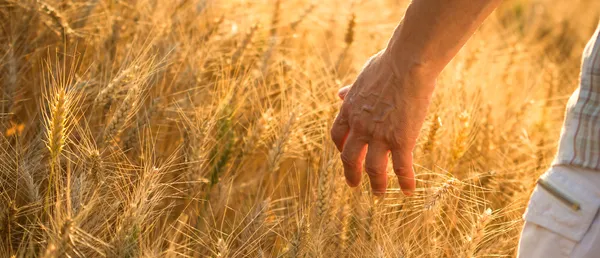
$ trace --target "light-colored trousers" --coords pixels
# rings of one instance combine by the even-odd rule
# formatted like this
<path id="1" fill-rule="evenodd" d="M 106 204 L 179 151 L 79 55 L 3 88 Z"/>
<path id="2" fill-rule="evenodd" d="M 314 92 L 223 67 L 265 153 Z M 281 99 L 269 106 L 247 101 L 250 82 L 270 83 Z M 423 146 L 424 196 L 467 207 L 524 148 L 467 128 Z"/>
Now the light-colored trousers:
<path id="1" fill-rule="evenodd" d="M 600 65 L 600 24 L 583 52 L 579 87 L 573 94 L 567 104 L 565 120 L 563 126 L 557 154 L 552 166 L 541 178 L 533 192 L 524 216 L 525 222 L 519 244 L 518 254 L 519 258 L 592 257 L 600 257 L 600 216 L 598 212 L 600 205 L 600 133 Z"/>
<path id="2" fill-rule="evenodd" d="M 593 170 L 569 165 L 553 165 L 542 177 L 545 185 L 538 184 L 533 192 L 524 216 L 525 222 L 519 243 L 518 258 L 589 257 L 600 257 L 600 216 L 598 212 L 600 205 L 600 171 Z"/>

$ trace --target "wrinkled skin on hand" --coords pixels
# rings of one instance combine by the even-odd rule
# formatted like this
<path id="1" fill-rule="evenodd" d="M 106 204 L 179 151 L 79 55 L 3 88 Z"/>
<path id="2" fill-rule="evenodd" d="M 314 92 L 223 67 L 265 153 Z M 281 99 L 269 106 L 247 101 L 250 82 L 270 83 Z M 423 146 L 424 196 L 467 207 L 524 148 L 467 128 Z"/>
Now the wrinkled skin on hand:
<path id="1" fill-rule="evenodd" d="M 331 129 L 331 136 L 341 154 L 346 179 L 348 184 L 353 187 L 357 186 L 360 182 L 364 163 L 371 185 L 374 194 L 379 195 L 385 193 L 387 186 L 387 170 L 388 158 L 390 151 L 393 164 L 393 169 L 398 178 L 401 189 L 405 194 L 409 195 L 415 190 L 415 183 L 412 165 L 412 152 L 430 102 L 435 80 L 424 78 L 413 70 L 405 69 L 392 69 L 391 61 L 383 51 L 370 59 L 354 83 L 341 89 L 338 93 L 343 102 L 341 109 Z"/>

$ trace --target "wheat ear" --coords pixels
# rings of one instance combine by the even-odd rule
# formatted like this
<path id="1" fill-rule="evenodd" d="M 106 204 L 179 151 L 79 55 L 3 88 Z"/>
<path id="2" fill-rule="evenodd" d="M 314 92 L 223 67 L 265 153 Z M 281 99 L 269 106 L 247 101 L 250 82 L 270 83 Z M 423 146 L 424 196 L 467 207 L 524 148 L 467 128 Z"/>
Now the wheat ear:
<path id="1" fill-rule="evenodd" d="M 58 179 L 60 168 L 59 162 L 61 154 L 65 145 L 67 130 L 67 120 L 69 109 L 69 101 L 66 89 L 62 88 L 58 88 L 56 92 L 51 96 L 50 113 L 46 123 L 47 137 L 46 145 L 50 154 L 50 158 L 49 162 L 50 172 L 48 178 L 48 186 L 46 190 L 46 202 L 45 207 L 48 211 L 52 196 L 54 190 L 59 191 L 53 187 L 58 187 Z"/>
<path id="2" fill-rule="evenodd" d="M 246 35 L 242 42 L 235 51 L 232 56 L 232 64 L 236 66 L 237 63 L 243 55 L 243 54 L 245 50 L 252 40 L 253 37 L 259 26 L 260 25 L 256 24 L 251 27 L 249 32 Z"/>
<path id="3" fill-rule="evenodd" d="M 311 239 L 310 232 L 310 225 L 307 218 L 301 218 L 300 224 L 296 233 L 290 243 L 289 253 L 289 257 L 299 258 L 309 257 L 310 253 L 310 243 Z"/>
<path id="4" fill-rule="evenodd" d="M 228 247 L 227 243 L 221 238 L 219 238 L 217 242 L 217 252 L 218 250 L 216 257 L 220 258 L 224 258 L 228 257 L 229 250 Z"/>
<path id="5" fill-rule="evenodd" d="M 350 48 L 354 41 L 355 30 L 356 24 L 356 14 L 352 13 L 349 20 L 348 21 L 347 27 L 344 39 L 345 45 L 344 49 L 338 58 L 338 59 L 335 66 L 336 71 L 339 71 L 341 67 L 343 61 L 345 60 Z"/>
<path id="6" fill-rule="evenodd" d="M 482 214 L 478 216 L 477 222 L 473 225 L 472 230 L 470 235 L 467 239 L 467 249 L 466 247 L 467 252 L 465 257 L 475 257 L 477 249 L 479 245 L 483 239 L 485 232 L 486 227 L 490 220 L 492 214 L 492 210 L 488 208 Z"/>
<path id="7" fill-rule="evenodd" d="M 111 142 L 117 139 L 123 130 L 126 123 L 129 119 L 133 113 L 135 106 L 137 98 L 138 90 L 139 89 L 137 85 L 133 85 L 128 92 L 128 94 L 119 107 L 114 113 L 111 119 L 104 132 L 103 140 L 104 144 Z"/>
<path id="8" fill-rule="evenodd" d="M 326 161 L 326 160 L 322 160 L 321 163 L 318 181 L 317 193 L 316 208 L 317 216 L 319 219 L 322 226 L 327 226 L 329 223 L 329 214 L 331 207 L 331 198 L 332 193 L 331 184 L 333 177 L 333 171 L 334 165 L 335 160 Z M 321 158 L 325 159 L 325 157 Z"/>
<path id="9" fill-rule="evenodd" d="M 76 36 L 76 35 L 75 31 L 71 28 L 67 20 L 64 16 L 64 15 L 59 12 L 53 7 L 48 4 L 47 3 L 40 0 L 36 0 L 36 2 L 38 6 L 39 11 L 40 11 L 50 17 L 55 25 L 55 26 L 60 28 L 61 29 L 60 33 L 62 37 L 62 35 L 71 36 Z"/>

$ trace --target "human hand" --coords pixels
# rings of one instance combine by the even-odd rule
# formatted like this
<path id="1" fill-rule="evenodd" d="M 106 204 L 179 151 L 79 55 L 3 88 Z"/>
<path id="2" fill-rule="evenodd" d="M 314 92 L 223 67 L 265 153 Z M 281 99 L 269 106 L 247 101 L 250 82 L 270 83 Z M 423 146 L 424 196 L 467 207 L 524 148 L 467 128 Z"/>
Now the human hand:
<path id="1" fill-rule="evenodd" d="M 382 51 L 371 58 L 358 76 L 353 85 L 341 88 L 338 93 L 343 102 L 341 109 L 331 129 L 331 136 L 341 154 L 347 184 L 354 187 L 360 183 L 363 165 L 363 161 L 366 161 L 365 169 L 369 177 L 373 193 L 377 195 L 383 194 L 387 187 L 387 175 L 388 153 L 391 152 L 394 171 L 398 178 L 401 189 L 405 194 L 410 195 L 415 189 L 414 172 L 412 168 L 412 151 L 414 147 L 428 108 L 435 83 L 435 78 L 429 78 L 410 65 L 392 65 L 392 60 L 386 52 Z"/>

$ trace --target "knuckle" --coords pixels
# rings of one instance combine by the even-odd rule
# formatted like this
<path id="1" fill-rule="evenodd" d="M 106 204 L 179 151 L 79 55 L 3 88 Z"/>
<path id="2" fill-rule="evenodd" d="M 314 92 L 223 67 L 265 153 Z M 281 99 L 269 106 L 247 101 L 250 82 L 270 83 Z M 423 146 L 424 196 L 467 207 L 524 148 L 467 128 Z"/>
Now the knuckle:
<path id="1" fill-rule="evenodd" d="M 412 148 L 416 143 L 416 141 L 408 138 L 404 136 L 402 136 L 395 134 L 390 135 L 392 136 L 387 137 L 388 144 L 394 148 L 403 149 L 408 149 L 406 148 L 412 149 Z"/>
<path id="2" fill-rule="evenodd" d="M 365 169 L 367 174 L 368 174 L 371 176 L 377 176 L 381 175 L 386 174 L 386 166 L 380 165 L 366 165 Z"/>
<path id="3" fill-rule="evenodd" d="M 368 132 L 368 128 L 369 126 L 367 122 L 363 120 L 355 119 L 352 123 L 352 129 L 356 132 L 361 134 L 365 134 Z"/>
<path id="4" fill-rule="evenodd" d="M 340 155 L 340 158 L 343 164 L 347 167 L 351 169 L 357 169 L 358 167 L 358 163 L 347 155 L 343 153 Z"/>
<path id="5" fill-rule="evenodd" d="M 386 137 L 385 133 L 380 130 L 375 130 L 372 134 L 371 138 L 376 141 L 381 142 L 387 145 Z"/>
<path id="6" fill-rule="evenodd" d="M 353 94 L 350 90 L 349 92 L 347 92 L 344 100 L 340 109 L 340 115 L 344 114 L 349 111 L 350 111 L 352 106 L 353 98 L 352 99 Z"/>
<path id="7" fill-rule="evenodd" d="M 399 176 L 405 176 L 409 175 L 413 173 L 412 164 L 399 164 L 398 166 L 394 166 L 394 173 Z"/>
<path id="8" fill-rule="evenodd" d="M 389 143 L 392 147 L 400 148 L 400 147 L 405 145 L 405 141 L 404 141 L 403 137 L 400 137 L 396 135 L 393 134 L 387 139 Z"/>
<path id="9" fill-rule="evenodd" d="M 404 174 L 405 168 L 403 167 L 398 167 L 393 169 L 395 174 L 397 175 L 401 175 Z"/>

